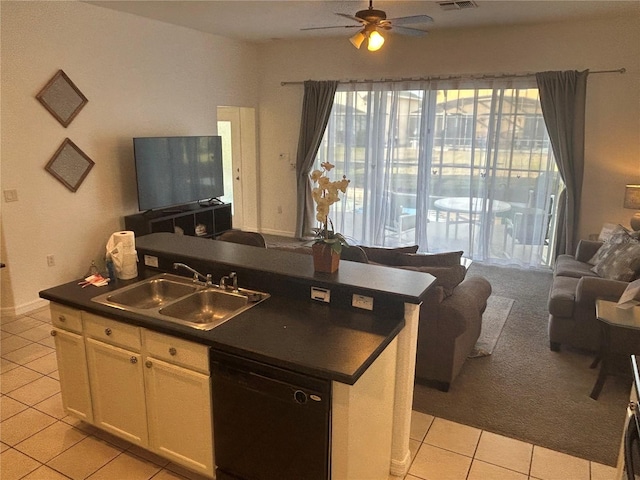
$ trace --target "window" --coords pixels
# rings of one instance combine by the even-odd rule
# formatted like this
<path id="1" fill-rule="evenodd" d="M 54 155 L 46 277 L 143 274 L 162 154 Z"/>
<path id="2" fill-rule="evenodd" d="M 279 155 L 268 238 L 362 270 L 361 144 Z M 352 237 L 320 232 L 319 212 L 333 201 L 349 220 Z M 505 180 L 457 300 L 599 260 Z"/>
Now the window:
<path id="1" fill-rule="evenodd" d="M 484 79 L 482 84 L 449 85 L 432 83 L 401 85 L 392 83 L 341 85 L 336 93 L 331 117 L 316 160 L 334 163 L 336 176 L 346 175 L 352 181 L 346 196 L 331 213 L 336 230 L 351 238 L 354 243 L 377 246 L 396 246 L 418 244 L 421 251 L 463 250 L 468 258 L 491 263 L 515 263 L 532 266 L 549 265 L 556 198 L 561 186 L 545 126 L 535 85 L 512 85 L 496 81 L 490 86 Z"/>

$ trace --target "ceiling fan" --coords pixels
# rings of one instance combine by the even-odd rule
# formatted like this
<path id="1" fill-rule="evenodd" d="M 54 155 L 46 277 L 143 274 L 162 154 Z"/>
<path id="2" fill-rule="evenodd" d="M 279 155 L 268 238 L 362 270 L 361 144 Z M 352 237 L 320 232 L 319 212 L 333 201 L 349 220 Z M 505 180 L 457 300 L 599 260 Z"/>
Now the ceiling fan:
<path id="1" fill-rule="evenodd" d="M 401 34 L 416 36 L 422 36 L 429 32 L 421 29 L 404 26 L 433 22 L 433 18 L 427 15 L 418 15 L 401 17 L 388 20 L 385 11 L 373 9 L 373 0 L 369 0 L 369 5 L 368 9 L 359 11 L 353 16 L 348 14 L 338 13 L 335 14 L 359 22 L 355 25 L 347 25 L 304 28 L 300 30 L 311 30 L 341 28 L 359 28 L 360 30 L 353 36 L 349 40 L 358 50 L 365 40 L 367 40 L 367 48 L 371 51 L 376 51 L 381 48 L 385 40 L 379 30 L 393 30 Z"/>

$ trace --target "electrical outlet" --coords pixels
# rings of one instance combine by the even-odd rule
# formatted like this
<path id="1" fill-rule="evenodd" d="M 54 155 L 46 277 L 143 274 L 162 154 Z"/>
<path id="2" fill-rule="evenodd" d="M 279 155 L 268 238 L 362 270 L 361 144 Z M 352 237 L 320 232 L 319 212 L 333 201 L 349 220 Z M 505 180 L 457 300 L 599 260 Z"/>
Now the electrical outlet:
<path id="1" fill-rule="evenodd" d="M 50 254 L 46 256 L 48 266 L 51 267 L 55 266 L 55 259 L 53 254 Z"/>
<path id="2" fill-rule="evenodd" d="M 158 257 L 153 256 L 149 255 L 144 255 L 144 265 L 147 266 L 151 267 L 158 268 L 159 263 L 158 261 Z"/>
<path id="3" fill-rule="evenodd" d="M 373 310 L 373 298 L 357 294 L 353 294 L 352 299 L 352 306 L 354 307 L 371 311 Z"/>

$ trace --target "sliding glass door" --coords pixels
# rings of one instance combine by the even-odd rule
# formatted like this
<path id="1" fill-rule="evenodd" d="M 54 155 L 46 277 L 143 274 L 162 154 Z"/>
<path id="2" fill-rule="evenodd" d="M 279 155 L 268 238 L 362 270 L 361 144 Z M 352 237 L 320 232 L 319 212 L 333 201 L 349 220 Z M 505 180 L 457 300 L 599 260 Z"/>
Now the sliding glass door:
<path id="1" fill-rule="evenodd" d="M 346 196 L 333 213 L 335 228 L 359 244 L 387 247 L 418 244 L 421 252 L 463 250 L 468 258 L 490 263 L 514 263 L 535 267 L 549 265 L 556 198 L 561 186 L 546 131 L 535 85 L 491 81 L 455 84 L 440 82 L 402 84 L 388 83 L 341 85 L 336 95 L 331 118 L 318 155 L 318 162 L 327 160 L 336 165 L 335 175 L 345 174 L 352 181 Z"/>

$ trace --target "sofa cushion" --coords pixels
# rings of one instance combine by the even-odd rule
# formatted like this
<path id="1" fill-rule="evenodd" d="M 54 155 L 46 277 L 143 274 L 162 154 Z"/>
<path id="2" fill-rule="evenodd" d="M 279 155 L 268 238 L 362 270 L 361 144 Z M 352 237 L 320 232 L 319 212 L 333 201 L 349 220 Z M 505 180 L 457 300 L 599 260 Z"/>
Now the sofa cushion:
<path id="1" fill-rule="evenodd" d="M 312 251 L 310 246 L 294 244 L 289 245 L 280 245 L 268 247 L 272 249 L 285 251 L 291 253 L 311 255 Z"/>
<path id="2" fill-rule="evenodd" d="M 640 232 L 631 232 L 621 225 L 616 225 L 592 258 L 588 260 L 588 263 L 595 266 L 606 256 L 610 250 L 618 245 L 628 243 L 637 242 L 640 235 Z"/>
<path id="3" fill-rule="evenodd" d="M 452 295 L 455 288 L 458 285 L 464 280 L 466 273 L 466 268 L 462 265 L 445 267 L 441 266 L 399 266 L 398 268 L 432 274 L 436 279 L 433 285 L 442 287 L 445 297 Z"/>
<path id="4" fill-rule="evenodd" d="M 450 252 L 430 254 L 424 254 L 410 253 L 402 254 L 398 257 L 399 265 L 404 266 L 413 266 L 418 267 L 425 266 L 436 267 L 457 266 L 461 264 L 461 258 L 464 251 L 457 251 L 455 252 Z"/>
<path id="5" fill-rule="evenodd" d="M 554 278 L 549 297 L 548 308 L 550 314 L 559 317 L 571 318 L 573 316 L 575 299 L 577 285 L 580 280 L 579 278 L 564 276 L 557 276 Z"/>
<path id="6" fill-rule="evenodd" d="M 362 263 L 369 263 L 368 258 L 363 248 L 358 246 L 352 245 L 353 246 L 343 247 L 341 253 L 341 260 L 352 261 Z"/>
<path id="7" fill-rule="evenodd" d="M 580 278 L 584 276 L 592 276 L 594 277 L 599 276 L 591 270 L 591 265 L 577 260 L 571 255 L 564 254 L 557 257 L 554 269 L 554 276 L 559 277 L 567 277 Z"/>
<path id="8" fill-rule="evenodd" d="M 596 273 L 603 278 L 614 280 L 629 282 L 635 279 L 640 271 L 640 242 L 634 241 L 633 242 L 614 245 L 608 249 L 604 257 L 591 269 Z"/>
<path id="9" fill-rule="evenodd" d="M 386 265 L 395 266 L 400 265 L 399 259 L 402 254 L 412 253 L 416 253 L 418 249 L 418 245 L 413 245 L 413 246 L 394 248 L 370 247 L 361 246 L 370 262 Z"/>

